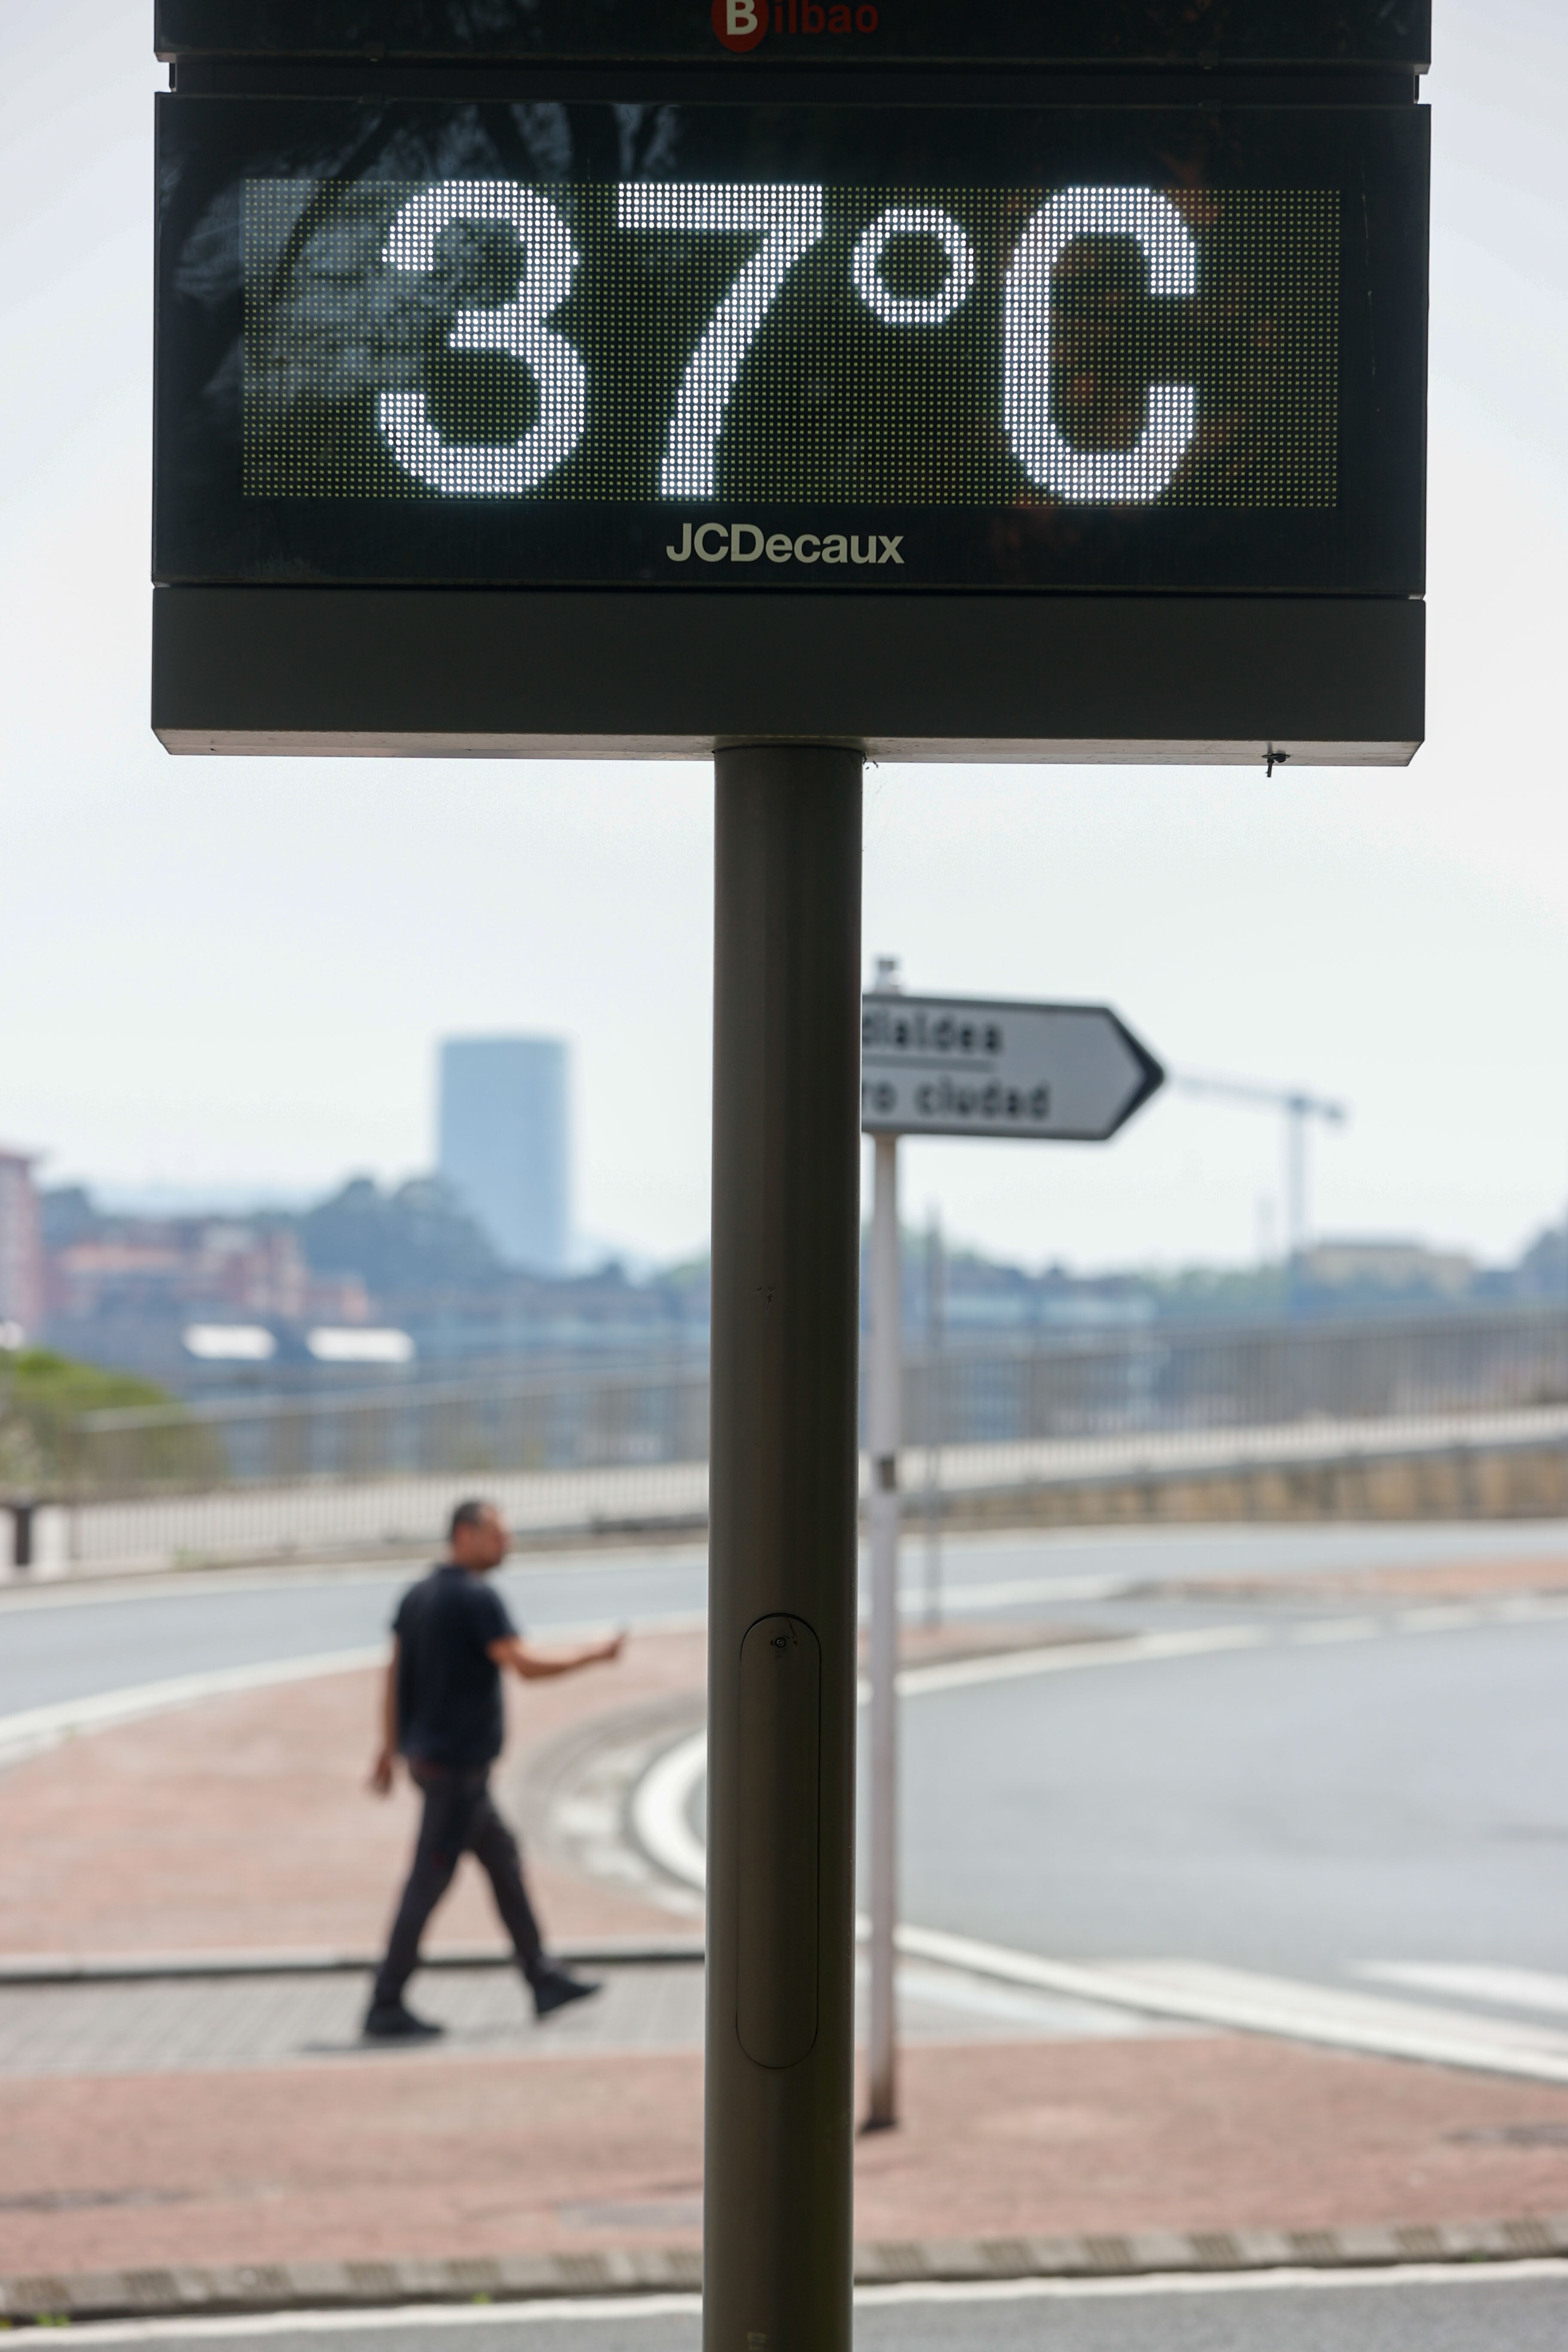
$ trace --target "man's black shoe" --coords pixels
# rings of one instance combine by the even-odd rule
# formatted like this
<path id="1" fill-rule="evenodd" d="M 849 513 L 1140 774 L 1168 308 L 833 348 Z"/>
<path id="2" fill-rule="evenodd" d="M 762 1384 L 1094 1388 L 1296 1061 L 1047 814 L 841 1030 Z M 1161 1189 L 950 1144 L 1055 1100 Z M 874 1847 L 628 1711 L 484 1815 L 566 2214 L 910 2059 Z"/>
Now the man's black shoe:
<path id="1" fill-rule="evenodd" d="M 599 1982 L 577 1978 L 564 1969 L 550 1969 L 534 1979 L 532 1988 L 536 2015 L 542 2018 L 571 2003 L 595 1994 L 602 1989 Z"/>
<path id="2" fill-rule="evenodd" d="M 421 2042 L 438 2038 L 446 2031 L 442 2025 L 424 2020 L 410 2011 L 401 2001 L 390 2003 L 373 2004 L 367 2013 L 362 2029 L 363 2039 L 381 2041 Z"/>

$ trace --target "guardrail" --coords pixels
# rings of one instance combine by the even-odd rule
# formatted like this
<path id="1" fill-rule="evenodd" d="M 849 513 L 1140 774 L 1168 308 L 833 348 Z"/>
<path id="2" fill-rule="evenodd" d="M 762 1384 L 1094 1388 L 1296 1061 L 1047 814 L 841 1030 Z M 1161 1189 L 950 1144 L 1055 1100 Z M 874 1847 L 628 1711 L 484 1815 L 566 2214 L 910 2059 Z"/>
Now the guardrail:
<path id="1" fill-rule="evenodd" d="M 700 1528 L 707 1514 L 708 1376 L 685 1364 L 604 1370 L 571 1367 L 380 1390 L 91 1413 L 69 1429 L 40 1560 L 90 1569 L 431 1547 L 453 1502 L 468 1491 L 495 1495 L 525 1538 Z M 1045 1337 L 1037 1343 L 911 1357 L 905 1370 L 906 1484 L 953 1496 L 1272 1462 L 1323 1462 L 1478 1443 L 1548 1444 L 1568 1436 L 1568 1314 L 1518 1310 L 1378 1323 L 1169 1328 Z"/>
<path id="2" fill-rule="evenodd" d="M 1120 1439 L 1137 1432 L 1167 1433 L 1283 1426 L 1314 1418 L 1341 1422 L 1513 1410 L 1568 1402 L 1568 1312 L 1561 1307 L 1392 1320 L 1208 1328 L 1148 1326 L 1108 1339 L 1099 1334 L 1032 1347 L 915 1359 L 906 1368 L 904 1432 L 944 1445 L 1039 1438 Z"/>

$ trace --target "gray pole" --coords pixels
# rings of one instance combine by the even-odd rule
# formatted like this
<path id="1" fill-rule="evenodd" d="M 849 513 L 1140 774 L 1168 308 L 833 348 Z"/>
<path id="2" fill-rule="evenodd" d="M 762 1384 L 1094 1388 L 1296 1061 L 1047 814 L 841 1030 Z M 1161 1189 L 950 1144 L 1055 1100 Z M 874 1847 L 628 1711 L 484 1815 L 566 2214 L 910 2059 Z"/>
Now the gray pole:
<path id="1" fill-rule="evenodd" d="M 1289 1234 L 1288 1307 L 1292 1316 L 1298 1311 L 1303 1283 L 1303 1255 L 1306 1244 L 1307 1208 L 1307 1126 L 1310 1106 L 1303 1097 L 1294 1096 L 1287 1098 L 1287 1191 Z"/>
<path id="2" fill-rule="evenodd" d="M 849 2352 L 851 2336 L 859 1121 L 858 1087 L 861 754 L 849 749 L 778 745 L 721 751 L 717 766 L 709 1735 L 704 2352 Z"/>
<path id="3" fill-rule="evenodd" d="M 898 1759 L 897 1756 L 900 1507 L 898 1475 L 901 1412 L 901 1254 L 898 1193 L 898 1137 L 880 1133 L 875 1139 L 874 1202 L 871 1234 L 871 1317 L 868 1423 L 871 1570 L 870 1676 L 870 1963 L 868 2128 L 888 2128 L 897 2122 L 895 1937 L 897 1920 Z"/>
<path id="4" fill-rule="evenodd" d="M 941 1453 L 945 1400 L 942 1359 L 945 1306 L 945 1270 L 940 1214 L 933 1205 L 930 1213 L 926 1256 L 927 1304 L 926 1327 L 925 1498 L 926 1529 L 924 1616 L 927 1628 L 935 1629 L 941 1622 L 942 1612 Z"/>

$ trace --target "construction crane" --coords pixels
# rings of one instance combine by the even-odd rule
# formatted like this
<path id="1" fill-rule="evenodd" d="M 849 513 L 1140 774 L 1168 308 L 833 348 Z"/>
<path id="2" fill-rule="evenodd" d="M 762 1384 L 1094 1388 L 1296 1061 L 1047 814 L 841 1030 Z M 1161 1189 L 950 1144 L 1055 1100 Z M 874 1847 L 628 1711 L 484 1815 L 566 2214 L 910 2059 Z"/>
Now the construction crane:
<path id="1" fill-rule="evenodd" d="M 1194 1075 L 1175 1076 L 1174 1086 L 1186 1093 L 1284 1111 L 1286 1118 L 1289 1262 L 1292 1271 L 1292 1289 L 1306 1244 L 1308 1190 L 1308 1122 L 1314 1117 L 1332 1125 L 1343 1125 L 1350 1118 L 1347 1106 L 1304 1091 Z"/>

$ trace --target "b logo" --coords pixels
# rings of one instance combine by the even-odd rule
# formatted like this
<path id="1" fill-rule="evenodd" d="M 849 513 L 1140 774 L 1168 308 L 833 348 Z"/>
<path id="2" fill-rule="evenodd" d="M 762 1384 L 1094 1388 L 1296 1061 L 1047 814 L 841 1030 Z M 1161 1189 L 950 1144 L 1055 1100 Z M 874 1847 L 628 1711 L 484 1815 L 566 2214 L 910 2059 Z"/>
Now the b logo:
<path id="1" fill-rule="evenodd" d="M 711 19 L 714 31 L 725 47 L 732 51 L 742 52 L 752 49 L 763 40 L 768 29 L 769 0 L 712 0 Z"/>

